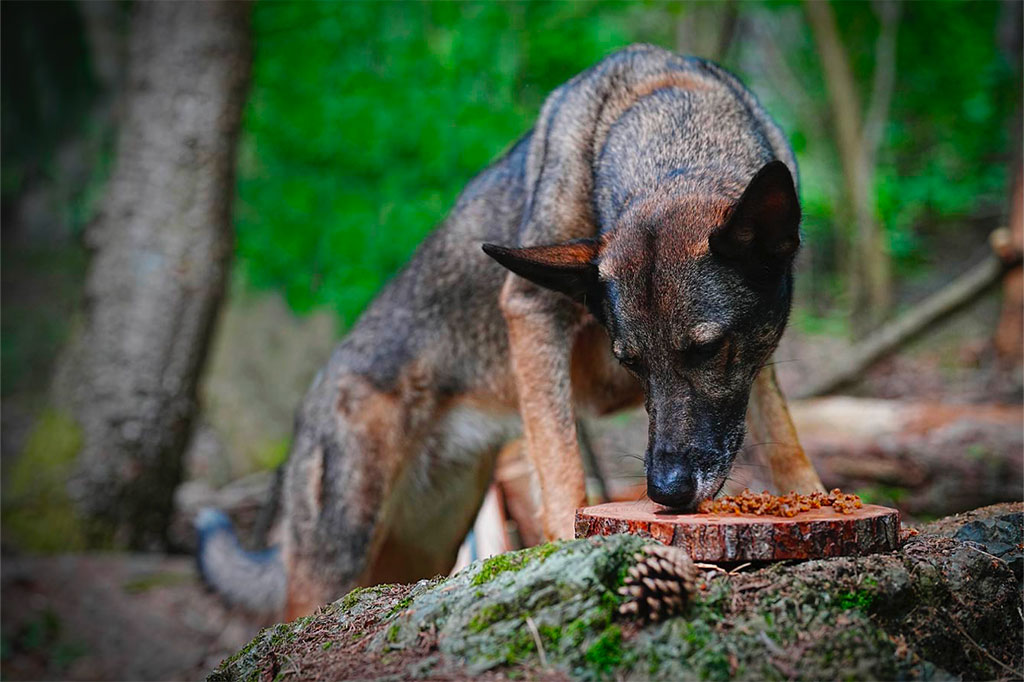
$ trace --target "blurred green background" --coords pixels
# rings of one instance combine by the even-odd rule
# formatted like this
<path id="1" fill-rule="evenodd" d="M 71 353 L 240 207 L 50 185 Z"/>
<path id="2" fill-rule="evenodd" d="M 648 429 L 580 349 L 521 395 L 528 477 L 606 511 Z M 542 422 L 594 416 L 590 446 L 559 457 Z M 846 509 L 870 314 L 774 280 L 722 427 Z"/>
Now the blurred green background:
<path id="1" fill-rule="evenodd" d="M 823 336 L 847 339 L 852 331 L 851 254 L 856 252 L 830 93 L 836 79 L 826 78 L 817 34 L 804 3 L 748 2 L 256 2 L 253 6 L 253 70 L 238 159 L 234 276 L 204 380 L 203 414 L 192 450 L 234 452 L 219 469 L 200 453 L 191 468 L 219 483 L 280 461 L 290 438 L 291 411 L 331 346 L 446 213 L 467 181 L 530 128 L 548 92 L 615 49 L 639 40 L 714 59 L 741 76 L 788 133 L 801 165 L 805 244 L 800 257 L 792 331 L 814 336 L 819 353 L 789 351 L 788 357 L 825 365 L 831 352 Z M 893 315 L 951 280 L 987 253 L 986 235 L 1006 220 L 1011 169 L 1020 146 L 1020 4 L 1013 2 L 915 2 L 896 5 L 893 52 L 885 57 L 881 2 L 830 2 L 861 118 L 885 94 L 877 152 L 872 154 L 870 212 L 884 236 L 878 255 L 892 270 Z M 82 308 L 88 226 L 95 217 L 113 155 L 117 116 L 117 86 L 130 3 L 59 2 L 4 4 L 0 25 L 2 117 L 2 337 L 3 452 L 21 453 L 47 401 L 55 360 Z M 984 323 L 960 326 L 975 337 L 989 336 L 998 295 L 992 295 Z M 956 351 L 940 353 L 941 368 L 963 366 Z M 886 63 L 894 76 L 886 88 L 877 86 Z"/>
<path id="2" fill-rule="evenodd" d="M 663 3 L 259 3 L 254 12 L 256 55 L 239 170 L 238 264 L 251 285 L 280 289 L 296 311 L 327 305 L 348 325 L 452 204 L 463 184 L 531 126 L 547 92 L 615 49 L 637 40 L 681 49 L 679 26 L 730 8 Z M 894 93 L 876 173 L 877 210 L 899 275 L 912 275 L 930 260 L 928 236 L 937 230 L 962 230 L 1004 211 L 1007 200 L 1010 118 L 1021 94 L 1009 60 L 995 40 L 1003 7 L 998 2 L 905 4 L 899 28 Z M 758 93 L 789 134 L 803 169 L 806 230 L 817 266 L 804 289 L 839 292 L 834 255 L 840 166 L 828 132 L 828 99 L 819 60 L 800 4 L 748 3 L 733 6 L 739 26 L 718 58 Z M 833 9 L 861 91 L 870 89 L 878 21 L 870 3 L 836 3 Z M 766 41 L 785 64 L 776 68 L 764 58 Z M 790 81 L 764 76 L 771 68 L 789 70 Z"/>
<path id="3" fill-rule="evenodd" d="M 465 182 L 529 128 L 547 92 L 618 47 L 638 40 L 715 58 L 746 80 L 788 132 L 802 167 L 809 265 L 799 280 L 808 315 L 823 316 L 843 310 L 841 193 L 842 179 L 831 127 L 827 87 L 812 33 L 800 3 L 539 2 L 513 3 L 351 2 L 257 2 L 254 7 L 254 67 L 238 169 L 236 269 L 248 287 L 281 291 L 298 313 L 326 307 L 347 327 L 448 209 Z M 874 177 L 876 207 L 898 278 L 913 278 L 937 260 L 933 243 L 961 245 L 955 232 L 982 235 L 1005 213 L 1013 118 L 1021 93 L 1015 56 L 1005 48 L 1006 2 L 913 2 L 900 6 L 894 80 Z M 90 219 L 110 154 L 110 140 L 88 105 L 100 91 L 74 4 L 56 2 L 45 13 L 14 4 L 5 7 L 3 78 L 3 200 L 6 218 L 27 187 L 41 178 L 61 182 L 60 146 L 70 135 L 88 139 L 96 149 L 85 177 L 67 178 L 61 229 L 77 237 Z M 876 5 L 865 2 L 833 3 L 843 45 L 864 101 L 873 86 L 879 25 Z"/>

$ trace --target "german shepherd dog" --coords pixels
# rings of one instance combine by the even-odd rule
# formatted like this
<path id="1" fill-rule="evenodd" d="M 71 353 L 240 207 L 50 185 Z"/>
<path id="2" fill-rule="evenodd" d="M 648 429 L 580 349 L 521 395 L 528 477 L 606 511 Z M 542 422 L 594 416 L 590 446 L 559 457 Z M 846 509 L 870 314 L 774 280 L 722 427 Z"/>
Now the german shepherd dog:
<path id="1" fill-rule="evenodd" d="M 737 78 L 713 63 L 638 44 L 614 53 L 551 93 L 533 129 L 466 186 L 446 220 L 424 241 L 406 268 L 381 292 L 316 377 L 297 414 L 293 445 L 283 473 L 280 548 L 254 554 L 242 551 L 224 514 L 208 510 L 200 516 L 200 567 L 208 583 L 234 602 L 294 618 L 360 584 L 412 580 L 449 571 L 486 491 L 499 449 L 521 431 L 539 483 L 542 525 L 547 539 L 572 537 L 574 510 L 586 500 L 576 429 L 576 409 L 605 414 L 644 402 L 650 420 L 645 460 L 648 496 L 665 507 L 687 510 L 720 491 L 745 436 L 745 415 L 755 439 L 774 443 L 769 463 L 777 490 L 808 492 L 822 485 L 801 449 L 768 361 L 785 327 L 791 303 L 792 263 L 800 242 L 795 159 L 780 129 Z"/>

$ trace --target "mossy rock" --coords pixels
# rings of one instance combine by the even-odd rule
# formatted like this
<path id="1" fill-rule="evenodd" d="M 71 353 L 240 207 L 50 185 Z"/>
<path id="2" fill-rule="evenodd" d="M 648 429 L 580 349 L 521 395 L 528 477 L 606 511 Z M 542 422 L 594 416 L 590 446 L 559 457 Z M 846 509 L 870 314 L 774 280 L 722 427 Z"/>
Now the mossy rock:
<path id="1" fill-rule="evenodd" d="M 890 554 L 773 565 L 733 574 L 708 571 L 698 580 L 698 588 L 686 612 L 660 623 L 642 623 L 618 617 L 618 589 L 635 552 L 647 541 L 631 536 L 613 536 L 553 544 L 477 562 L 451 578 L 357 590 L 298 624 L 267 631 L 211 675 L 216 680 L 328 678 L 337 679 L 445 678 L 460 677 L 599 680 L 621 678 L 660 679 L 986 679 L 1021 676 L 1021 587 L 1008 563 L 985 551 L 985 545 L 924 533 Z M 1019 514 L 1024 505 L 993 509 L 995 515 Z"/>

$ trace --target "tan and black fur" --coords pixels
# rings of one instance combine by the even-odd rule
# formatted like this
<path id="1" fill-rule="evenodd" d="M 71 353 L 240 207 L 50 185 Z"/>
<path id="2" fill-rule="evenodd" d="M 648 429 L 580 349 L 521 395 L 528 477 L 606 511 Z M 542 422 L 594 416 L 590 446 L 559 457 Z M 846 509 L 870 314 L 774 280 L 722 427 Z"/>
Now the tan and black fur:
<path id="1" fill-rule="evenodd" d="M 743 439 L 745 413 L 756 440 L 776 443 L 771 460 L 777 488 L 805 491 L 821 487 L 797 440 L 767 361 L 783 330 L 790 307 L 791 263 L 799 243 L 794 158 L 779 128 L 735 77 L 713 64 L 642 44 L 616 52 L 550 94 L 535 126 L 502 157 L 469 183 L 449 215 L 366 311 L 313 383 L 298 413 L 292 450 L 284 472 L 280 553 L 255 562 L 240 551 L 223 515 L 204 516 L 200 562 L 208 582 L 253 607 L 284 606 L 289 618 L 299 615 L 361 583 L 410 580 L 448 571 L 483 497 L 499 448 L 521 431 L 540 483 L 543 527 L 548 538 L 571 536 L 574 509 L 584 502 L 584 483 L 575 427 L 577 409 L 602 414 L 645 402 L 649 414 L 648 489 L 653 500 L 684 509 L 719 491 Z M 233 582 L 243 569 L 262 573 L 273 586 L 250 600 Z"/>

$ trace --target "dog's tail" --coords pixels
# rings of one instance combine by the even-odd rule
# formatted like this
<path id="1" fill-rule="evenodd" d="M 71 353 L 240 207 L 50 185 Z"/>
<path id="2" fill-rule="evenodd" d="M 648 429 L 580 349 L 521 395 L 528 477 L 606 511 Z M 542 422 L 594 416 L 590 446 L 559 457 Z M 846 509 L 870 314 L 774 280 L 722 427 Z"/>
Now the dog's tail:
<path id="1" fill-rule="evenodd" d="M 275 547 L 256 552 L 247 551 L 240 544 L 230 520 L 222 511 L 206 507 L 198 513 L 195 523 L 198 534 L 197 562 L 200 575 L 209 586 L 229 603 L 260 613 L 279 613 L 283 608 L 286 595 L 286 573 L 279 549 Z"/>

